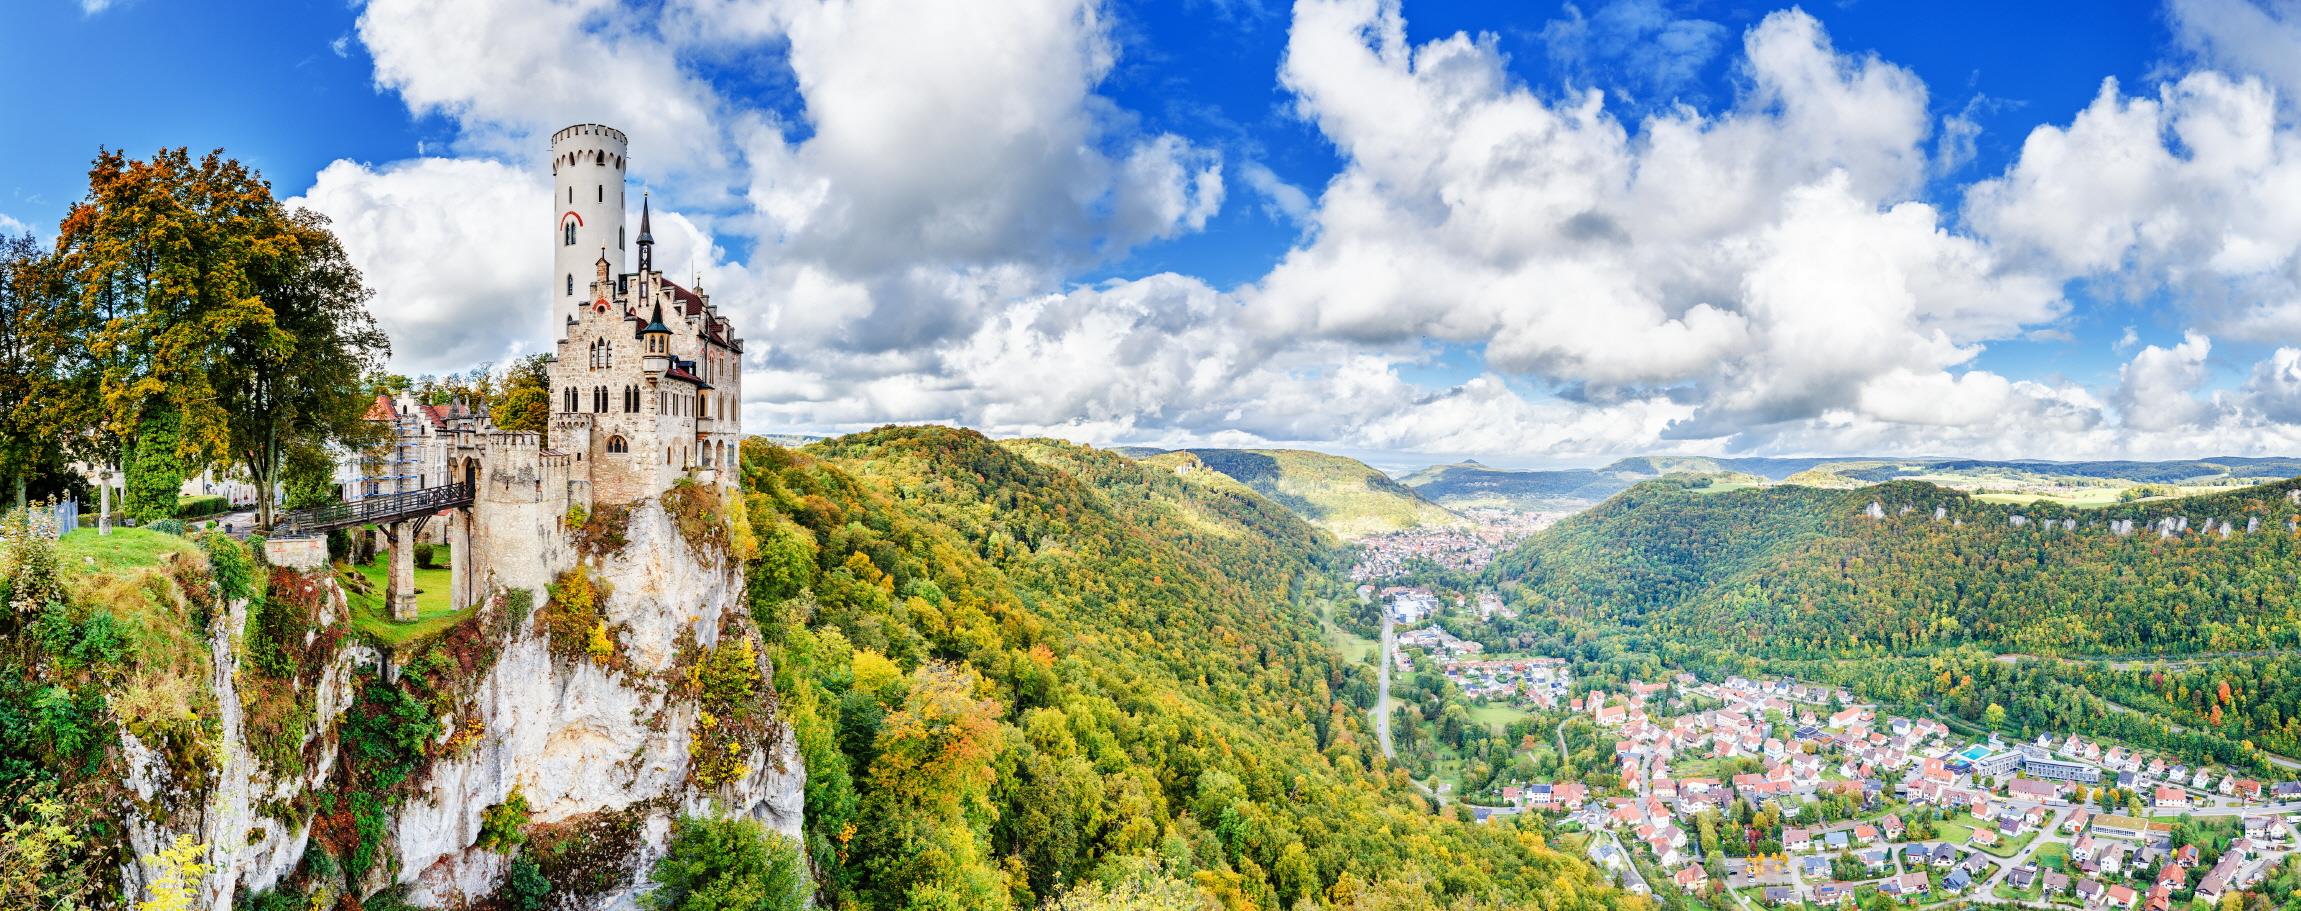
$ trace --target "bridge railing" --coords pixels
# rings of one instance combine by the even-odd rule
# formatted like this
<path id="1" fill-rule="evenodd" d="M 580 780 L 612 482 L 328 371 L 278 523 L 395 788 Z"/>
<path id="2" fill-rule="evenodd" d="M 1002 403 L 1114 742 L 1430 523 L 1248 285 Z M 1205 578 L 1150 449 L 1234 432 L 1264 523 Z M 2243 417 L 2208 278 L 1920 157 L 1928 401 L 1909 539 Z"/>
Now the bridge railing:
<path id="1" fill-rule="evenodd" d="M 280 517 L 274 524 L 274 535 L 314 534 L 340 528 L 394 520 L 453 507 L 469 505 L 473 499 L 473 485 L 466 483 L 457 483 L 371 497 L 289 512 Z"/>

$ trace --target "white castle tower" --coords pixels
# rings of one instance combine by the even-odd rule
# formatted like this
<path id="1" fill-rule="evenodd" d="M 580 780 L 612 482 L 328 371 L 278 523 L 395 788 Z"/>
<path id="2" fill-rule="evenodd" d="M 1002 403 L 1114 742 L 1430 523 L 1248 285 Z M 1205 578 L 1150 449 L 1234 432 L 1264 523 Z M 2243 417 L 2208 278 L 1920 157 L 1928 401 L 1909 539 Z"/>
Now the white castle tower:
<path id="1" fill-rule="evenodd" d="M 596 124 L 579 124 L 559 130 L 551 140 L 555 216 L 554 229 L 555 269 L 553 275 L 553 333 L 557 333 L 583 307 L 597 262 L 604 256 L 619 274 L 625 261 L 625 188 L 627 137 L 618 129 Z"/>

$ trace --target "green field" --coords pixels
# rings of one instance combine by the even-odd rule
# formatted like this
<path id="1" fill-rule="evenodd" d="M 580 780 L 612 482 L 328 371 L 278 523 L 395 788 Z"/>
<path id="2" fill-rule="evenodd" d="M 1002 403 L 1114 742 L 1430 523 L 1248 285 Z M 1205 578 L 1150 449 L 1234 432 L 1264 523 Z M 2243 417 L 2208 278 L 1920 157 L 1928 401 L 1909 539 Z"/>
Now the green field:
<path id="1" fill-rule="evenodd" d="M 1497 733 L 1502 732 L 1510 723 L 1533 717 L 1533 713 L 1515 706 L 1498 703 L 1470 706 L 1469 713 L 1472 720 L 1485 726 Z"/>
<path id="2" fill-rule="evenodd" d="M 437 549 L 434 568 L 419 567 L 414 570 L 418 615 L 414 621 L 403 623 L 391 621 L 385 601 L 389 571 L 389 554 L 379 554 L 376 559 L 352 568 L 368 581 L 372 591 L 363 593 L 344 588 L 353 624 L 363 634 L 383 645 L 396 648 L 410 643 L 428 640 L 448 630 L 476 612 L 471 606 L 458 611 L 450 607 L 449 549 L 442 545 Z"/>
<path id="3" fill-rule="evenodd" d="M 109 536 L 100 535 L 94 527 L 83 527 L 62 537 L 57 548 L 59 566 L 66 572 L 90 572 L 113 573 L 123 570 L 158 565 L 166 554 L 199 554 L 198 546 L 181 536 L 139 528 L 115 527 Z"/>
<path id="4" fill-rule="evenodd" d="M 1357 635 L 1342 628 L 1331 620 L 1331 607 L 1328 613 L 1321 616 L 1321 624 L 1327 643 L 1353 665 L 1365 664 L 1369 656 L 1379 653 L 1380 645 L 1378 640 Z"/>
<path id="5" fill-rule="evenodd" d="M 2069 843 L 2056 841 L 2039 847 L 2031 858 L 2042 870 L 2059 870 L 2066 871 L 2069 867 Z"/>

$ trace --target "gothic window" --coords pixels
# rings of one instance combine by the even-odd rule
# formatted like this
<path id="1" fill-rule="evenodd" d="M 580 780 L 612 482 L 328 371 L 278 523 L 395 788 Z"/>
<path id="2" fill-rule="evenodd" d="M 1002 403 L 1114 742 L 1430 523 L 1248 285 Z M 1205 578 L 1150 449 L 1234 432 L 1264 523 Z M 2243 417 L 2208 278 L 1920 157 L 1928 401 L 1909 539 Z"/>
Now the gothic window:
<path id="1" fill-rule="evenodd" d="M 607 451 L 610 453 L 624 453 L 628 452 L 626 440 L 620 435 L 610 437 L 607 444 Z"/>
<path id="2" fill-rule="evenodd" d="M 572 413 L 579 411 L 579 402 L 578 393 L 575 387 L 565 387 L 563 398 L 563 412 Z"/>
<path id="3" fill-rule="evenodd" d="M 599 386 L 594 388 L 593 399 L 593 411 L 599 413 L 605 413 L 607 409 L 607 390 L 605 386 Z"/>
<path id="4" fill-rule="evenodd" d="M 639 409 L 640 394 L 637 385 L 628 385 L 625 389 L 623 399 L 623 410 L 627 413 L 636 413 Z"/>
<path id="5" fill-rule="evenodd" d="M 572 246 L 576 244 L 577 226 L 576 221 L 570 220 L 564 224 L 564 236 L 563 245 Z"/>

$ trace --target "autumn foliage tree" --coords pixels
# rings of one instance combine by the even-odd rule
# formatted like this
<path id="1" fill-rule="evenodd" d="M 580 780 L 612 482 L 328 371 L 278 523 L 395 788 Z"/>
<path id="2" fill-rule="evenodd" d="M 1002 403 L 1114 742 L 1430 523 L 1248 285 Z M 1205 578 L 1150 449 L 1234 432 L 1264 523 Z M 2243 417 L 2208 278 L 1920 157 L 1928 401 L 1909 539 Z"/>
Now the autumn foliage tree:
<path id="1" fill-rule="evenodd" d="M 258 173 L 216 151 L 196 159 L 179 147 L 139 161 L 106 149 L 90 167 L 88 195 L 66 215 L 47 265 L 53 284 L 55 318 L 46 332 L 73 352 L 54 367 L 61 395 L 46 405 L 47 418 L 73 431 L 79 455 L 99 463 L 117 460 L 150 421 L 166 421 L 177 432 L 169 453 L 184 470 L 235 464 L 267 490 L 291 445 L 336 441 L 366 432 L 358 418 L 363 374 L 375 367 L 389 346 L 364 306 L 369 292 L 321 216 L 282 205 Z M 136 462 L 162 465 L 164 453 L 138 449 Z"/>

